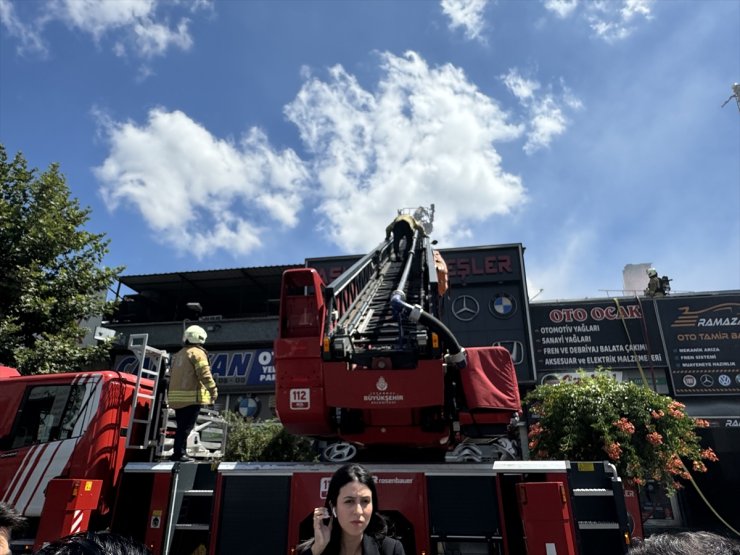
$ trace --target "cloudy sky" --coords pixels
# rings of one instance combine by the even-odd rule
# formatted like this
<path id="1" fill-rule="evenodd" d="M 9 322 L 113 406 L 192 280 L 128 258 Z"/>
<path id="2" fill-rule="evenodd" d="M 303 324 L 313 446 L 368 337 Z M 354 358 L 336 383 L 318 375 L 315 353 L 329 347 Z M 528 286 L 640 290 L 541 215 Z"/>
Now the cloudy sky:
<path id="1" fill-rule="evenodd" d="M 740 114 L 734 98 L 722 108 L 740 77 L 740 2 L 729 0 L 444 0 L 440 1 L 338 0 L 211 1 L 207 0 L 0 0 L 0 139 L 12 157 L 19 150 L 39 170 L 58 161 L 74 196 L 93 210 L 89 230 L 106 233 L 111 242 L 107 264 L 126 266 L 125 275 L 303 262 L 303 258 L 364 253 L 380 241 L 397 208 L 436 204 L 435 236 L 442 248 L 523 243 L 530 294 L 541 300 L 600 296 L 621 288 L 624 265 L 649 262 L 672 277 L 675 291 L 740 289 Z"/>

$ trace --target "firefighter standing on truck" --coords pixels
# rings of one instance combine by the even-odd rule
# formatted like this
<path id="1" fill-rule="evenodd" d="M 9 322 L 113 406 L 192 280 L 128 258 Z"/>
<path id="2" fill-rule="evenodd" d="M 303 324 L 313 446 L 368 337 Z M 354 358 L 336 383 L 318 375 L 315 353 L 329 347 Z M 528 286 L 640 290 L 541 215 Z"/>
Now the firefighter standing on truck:
<path id="1" fill-rule="evenodd" d="M 191 325 L 185 331 L 183 339 L 184 347 L 174 355 L 171 366 L 168 394 L 168 405 L 175 410 L 177 426 L 174 443 L 174 450 L 169 460 L 183 462 L 193 461 L 186 454 L 186 445 L 188 436 L 195 426 L 201 406 L 212 404 L 217 400 L 218 394 L 216 383 L 211 373 L 207 352 L 203 346 L 208 336 L 202 327 L 195 325 Z"/>

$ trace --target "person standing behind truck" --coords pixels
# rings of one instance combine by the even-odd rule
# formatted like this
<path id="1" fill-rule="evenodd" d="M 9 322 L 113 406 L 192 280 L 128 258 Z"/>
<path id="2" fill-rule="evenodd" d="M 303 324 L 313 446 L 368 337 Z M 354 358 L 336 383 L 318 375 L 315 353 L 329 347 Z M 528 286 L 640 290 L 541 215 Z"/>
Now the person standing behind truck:
<path id="1" fill-rule="evenodd" d="M 188 436 L 195 426 L 201 406 L 215 403 L 218 397 L 218 390 L 210 368 L 207 352 L 203 346 L 207 337 L 206 331 L 202 327 L 195 325 L 190 325 L 185 331 L 183 339 L 184 345 L 182 349 L 175 354 L 172 360 L 168 393 L 168 405 L 175 410 L 177 426 L 175 436 L 173 453 L 169 460 L 180 462 L 188 462 L 194 460 L 186 455 L 186 444 Z"/>

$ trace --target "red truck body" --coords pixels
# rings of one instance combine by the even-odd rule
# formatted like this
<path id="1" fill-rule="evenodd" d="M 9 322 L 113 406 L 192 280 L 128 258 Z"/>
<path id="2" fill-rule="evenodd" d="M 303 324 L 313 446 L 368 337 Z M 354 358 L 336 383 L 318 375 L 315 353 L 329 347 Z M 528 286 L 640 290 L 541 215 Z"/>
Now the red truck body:
<path id="1" fill-rule="evenodd" d="M 101 493 L 97 506 L 97 515 L 107 516 L 113 507 L 115 490 L 121 471 L 128 460 L 125 444 L 130 421 L 136 376 L 112 371 L 104 371 L 24 376 L 6 369 L 0 376 L 0 483 L 1 500 L 13 506 L 22 514 L 32 519 L 41 518 L 51 479 L 79 479 L 101 481 Z M 151 381 L 141 379 L 141 388 L 151 393 Z"/>

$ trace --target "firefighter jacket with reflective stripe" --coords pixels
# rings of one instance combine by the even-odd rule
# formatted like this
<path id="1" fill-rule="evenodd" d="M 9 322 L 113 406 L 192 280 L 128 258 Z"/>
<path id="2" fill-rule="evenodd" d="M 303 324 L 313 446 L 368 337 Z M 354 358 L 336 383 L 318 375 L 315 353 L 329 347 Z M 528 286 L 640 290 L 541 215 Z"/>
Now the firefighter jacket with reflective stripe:
<path id="1" fill-rule="evenodd" d="M 421 231 L 422 235 L 425 235 L 424 229 L 412 216 L 405 214 L 401 214 L 396 217 L 386 228 L 386 240 L 389 238 L 395 224 L 401 222 L 405 222 L 409 228 L 412 232 L 417 229 Z"/>
<path id="2" fill-rule="evenodd" d="M 187 345 L 174 355 L 171 366 L 168 396 L 168 401 L 171 408 L 177 409 L 192 405 L 206 405 L 212 403 L 212 396 L 217 390 L 211 371 L 206 350 L 198 345 Z"/>

